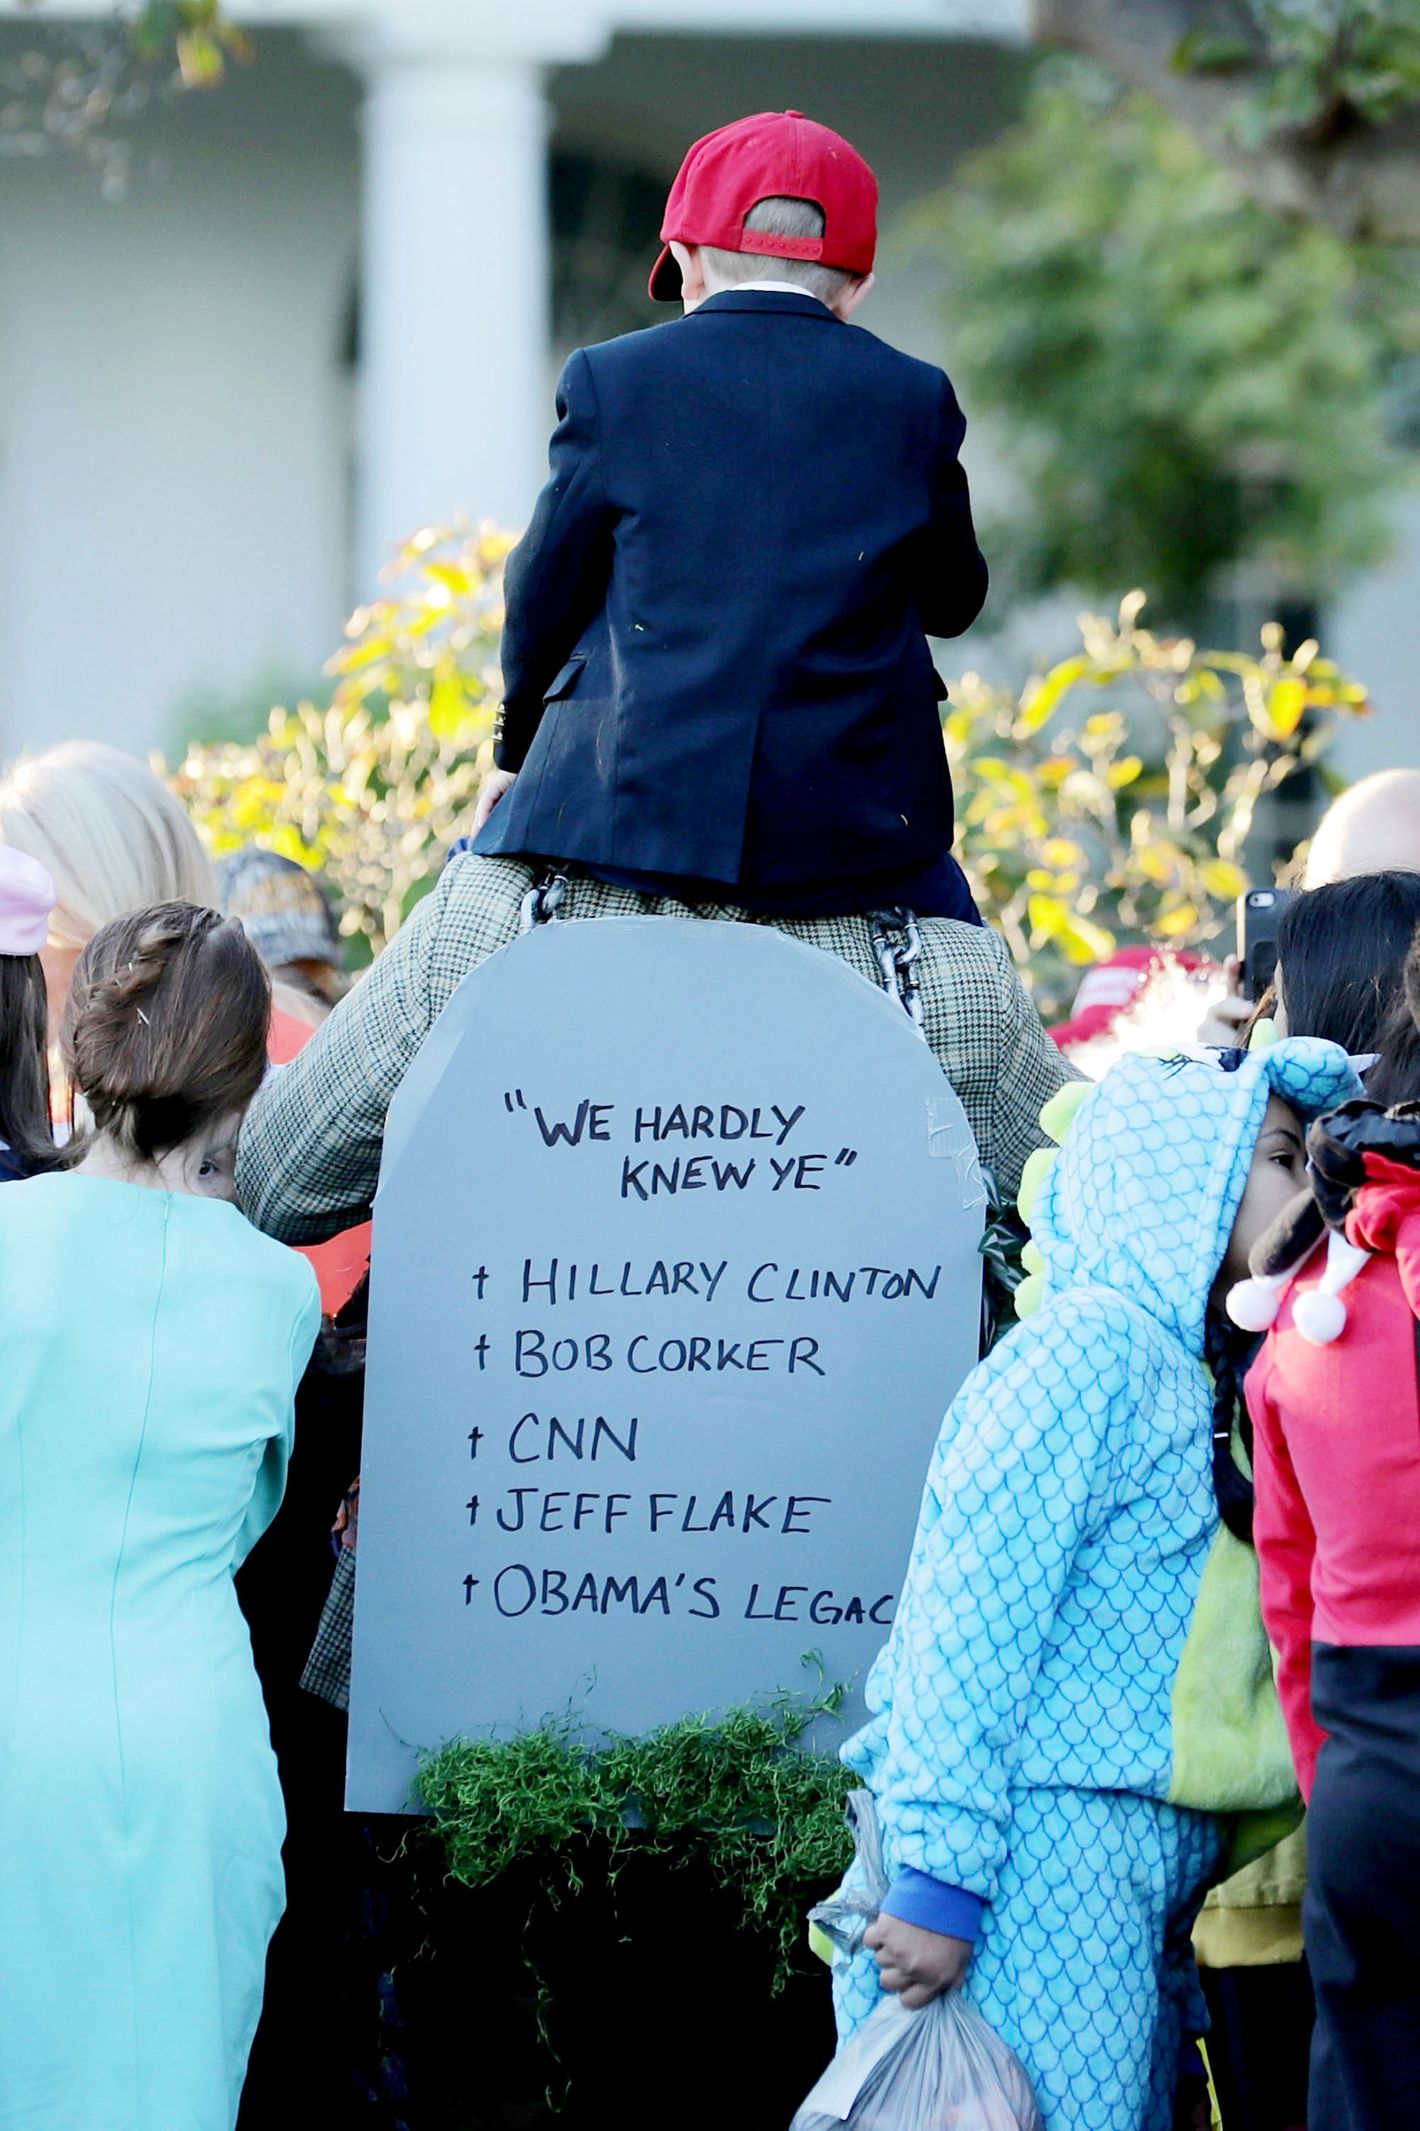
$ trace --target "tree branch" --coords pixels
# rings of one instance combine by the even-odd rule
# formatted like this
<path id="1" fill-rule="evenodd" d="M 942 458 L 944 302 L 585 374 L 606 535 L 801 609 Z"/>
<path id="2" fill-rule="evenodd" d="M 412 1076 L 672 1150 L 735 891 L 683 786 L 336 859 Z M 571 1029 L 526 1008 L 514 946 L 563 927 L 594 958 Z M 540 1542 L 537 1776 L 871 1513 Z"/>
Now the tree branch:
<path id="1" fill-rule="evenodd" d="M 1229 26 L 1253 41 L 1257 59 L 1223 75 L 1178 68 L 1174 57 L 1188 32 L 1217 25 L 1218 12 L 1203 0 L 1032 0 L 1032 28 L 1037 42 L 1073 50 L 1099 60 L 1127 82 L 1148 92 L 1237 172 L 1254 196 L 1273 208 L 1326 223 L 1345 237 L 1399 245 L 1420 243 L 1420 110 L 1411 109 L 1384 126 L 1360 125 L 1326 140 L 1278 132 L 1255 150 L 1242 145 L 1232 121 L 1242 98 L 1264 85 L 1269 57 L 1240 9 Z"/>

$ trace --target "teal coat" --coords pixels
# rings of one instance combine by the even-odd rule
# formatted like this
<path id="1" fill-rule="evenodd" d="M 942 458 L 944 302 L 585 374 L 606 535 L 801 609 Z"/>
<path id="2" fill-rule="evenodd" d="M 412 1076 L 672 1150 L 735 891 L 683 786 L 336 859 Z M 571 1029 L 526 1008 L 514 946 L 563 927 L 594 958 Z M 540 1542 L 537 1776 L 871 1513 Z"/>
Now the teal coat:
<path id="1" fill-rule="evenodd" d="M 0 1190 L 0 2105 L 3 2131 L 226 2131 L 234 2119 L 262 1993 L 266 1946 L 283 1906 L 281 1796 L 247 1630 L 234 1595 L 232 1573 L 276 1512 L 284 1485 L 295 1393 L 320 1321 L 314 1276 L 303 1259 L 258 1234 L 230 1204 L 64 1173 Z"/>

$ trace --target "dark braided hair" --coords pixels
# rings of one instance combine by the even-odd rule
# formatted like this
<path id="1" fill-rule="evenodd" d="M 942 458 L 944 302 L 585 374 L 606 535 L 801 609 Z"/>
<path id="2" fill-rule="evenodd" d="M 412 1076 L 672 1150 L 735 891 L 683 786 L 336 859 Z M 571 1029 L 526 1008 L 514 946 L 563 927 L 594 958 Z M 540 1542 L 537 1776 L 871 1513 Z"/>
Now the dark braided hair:
<path id="1" fill-rule="evenodd" d="M 98 1131 L 107 1134 L 131 1157 L 151 1162 L 221 1117 L 245 1110 L 265 1073 L 271 982 L 239 922 L 198 906 L 174 902 L 135 912 L 102 928 L 86 946 L 75 970 L 61 1032 L 62 1049 L 71 1083 L 83 1092 Z"/>
<path id="2" fill-rule="evenodd" d="M 55 1143 L 50 1121 L 50 1087 L 47 1052 L 47 1006 L 45 982 L 38 955 L 26 956 L 0 955 L 0 1144 L 9 1149 L 11 1160 L 2 1166 L 27 1177 L 62 1165 L 67 1157 Z"/>
<path id="3" fill-rule="evenodd" d="M 1213 1378 L 1213 1421 L 1212 1466 L 1215 1495 L 1220 1515 L 1227 1528 L 1247 1545 L 1253 1544 L 1254 1487 L 1236 1463 L 1231 1446 L 1234 1427 L 1238 1425 L 1249 1462 L 1253 1453 L 1253 1432 L 1242 1394 L 1242 1384 L 1257 1338 L 1233 1325 L 1218 1301 L 1210 1299 L 1204 1321 L 1204 1358 Z"/>

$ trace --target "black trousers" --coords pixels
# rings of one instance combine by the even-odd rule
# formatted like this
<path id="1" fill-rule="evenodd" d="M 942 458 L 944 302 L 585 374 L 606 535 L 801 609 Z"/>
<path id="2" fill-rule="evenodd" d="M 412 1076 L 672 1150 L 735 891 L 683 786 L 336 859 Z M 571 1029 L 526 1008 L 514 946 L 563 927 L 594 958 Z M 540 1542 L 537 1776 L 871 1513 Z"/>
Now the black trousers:
<path id="1" fill-rule="evenodd" d="M 268 1955 L 265 1997 L 241 2106 L 240 2131 L 299 2131 L 333 2122 L 346 2107 L 358 2048 L 354 1976 L 348 1943 L 353 1885 L 365 1866 L 359 1824 L 343 1812 L 345 1717 L 298 1685 L 334 1570 L 329 1528 L 342 1497 L 359 1467 L 362 1378 L 357 1368 L 337 1369 L 323 1340 L 297 1393 L 295 1443 L 286 1495 L 278 1515 L 237 1576 L 237 1593 L 249 1626 L 279 1769 L 289 1828 L 283 1854 L 288 1902 Z"/>
<path id="2" fill-rule="evenodd" d="M 1210 2016 L 1208 2055 L 1225 2131 L 1295 2131 L 1307 2121 L 1308 2061 L 1313 2028 L 1312 1992 L 1305 1964 L 1301 1961 L 1256 1967 L 1200 1970 Z"/>
<path id="3" fill-rule="evenodd" d="M 1328 1737 L 1321 1752 L 1308 1821 L 1310 1882 L 1304 1910 L 1305 1939 L 1318 2010 L 1311 2061 L 1308 2131 L 1415 2131 L 1420 2124 L 1420 1648 L 1356 1648 L 1314 1647 L 1313 1709 Z"/>

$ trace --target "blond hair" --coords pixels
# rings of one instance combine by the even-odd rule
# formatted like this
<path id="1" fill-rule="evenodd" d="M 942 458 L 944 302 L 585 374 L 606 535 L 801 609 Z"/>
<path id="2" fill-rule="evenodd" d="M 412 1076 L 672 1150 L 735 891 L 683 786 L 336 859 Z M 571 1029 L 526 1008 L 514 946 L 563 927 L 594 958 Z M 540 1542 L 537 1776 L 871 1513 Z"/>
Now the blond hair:
<path id="1" fill-rule="evenodd" d="M 20 758 L 0 778 L 0 840 L 43 863 L 55 883 L 58 898 L 50 923 L 50 940 L 58 946 L 81 950 L 103 926 L 136 910 L 174 901 L 212 907 L 219 901 L 212 866 L 180 801 L 145 764 L 118 750 L 97 742 L 69 742 L 36 757 Z"/>
<path id="2" fill-rule="evenodd" d="M 733 251 L 711 246 L 699 247 L 707 289 L 711 292 L 761 278 L 791 282 L 831 306 L 841 292 L 863 278 L 851 272 L 804 259 L 793 259 L 755 251 Z M 744 216 L 743 229 L 756 234 L 797 238 L 823 238 L 826 222 L 822 207 L 811 200 L 787 196 L 774 196 L 761 200 Z"/>

